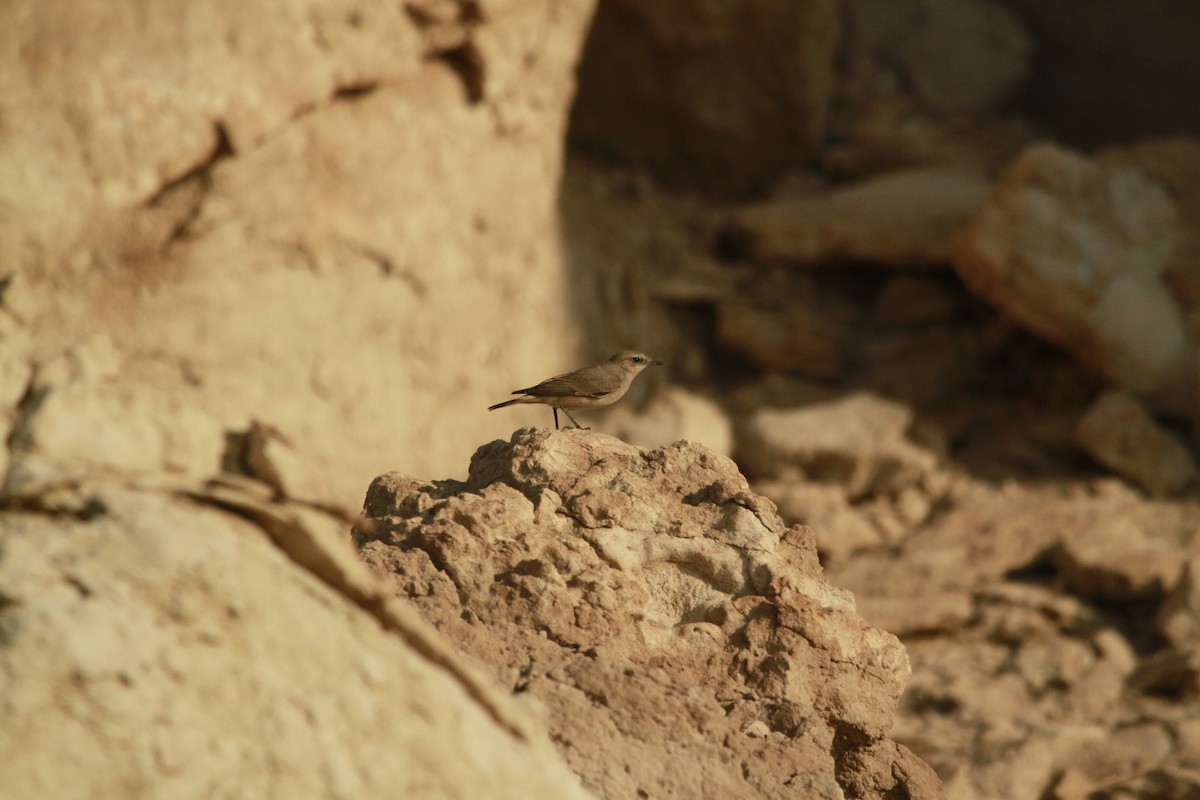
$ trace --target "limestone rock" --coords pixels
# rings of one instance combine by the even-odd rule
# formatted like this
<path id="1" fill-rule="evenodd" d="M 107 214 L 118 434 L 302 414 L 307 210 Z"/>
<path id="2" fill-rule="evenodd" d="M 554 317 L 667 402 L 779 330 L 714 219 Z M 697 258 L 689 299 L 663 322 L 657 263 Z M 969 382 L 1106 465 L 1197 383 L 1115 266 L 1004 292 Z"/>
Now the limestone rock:
<path id="1" fill-rule="evenodd" d="M 912 412 L 905 407 L 868 393 L 858 393 L 839 400 L 790 409 L 764 409 L 753 414 L 739 429 L 738 458 L 748 471 L 765 476 L 778 475 L 789 470 L 798 470 L 810 480 L 833 483 L 844 487 L 850 498 L 899 490 L 913 483 L 937 466 L 936 456 L 907 440 L 906 435 L 912 423 Z"/>
<path id="2" fill-rule="evenodd" d="M 1188 314 L 1189 330 L 1195 338 L 1200 318 L 1200 138 L 1179 137 L 1141 140 L 1123 146 L 1108 148 L 1097 154 L 1103 164 L 1135 169 L 1155 181 L 1168 193 L 1179 212 L 1180 231 L 1174 251 L 1164 274 Z"/>
<path id="3" fill-rule="evenodd" d="M 1157 424 L 1141 403 L 1126 392 L 1110 391 L 1098 398 L 1080 420 L 1076 433 L 1080 446 L 1099 462 L 1132 481 L 1153 495 L 1167 495 L 1180 491 L 1200 478 L 1196 464 L 1186 447 Z"/>
<path id="4" fill-rule="evenodd" d="M 556 209 L 568 107 L 592 2 L 572 2 L 548 14 L 540 4 L 395 3 L 378 0 L 305 0 L 248 7 L 224 0 L 187 11 L 124 0 L 85 10 L 68 3 L 19 0 L 0 6 L 0 50 L 8 62 L 0 86 L 0 277 L 22 307 L 8 319 L 27 338 L 16 377 L 53 362 L 70 361 L 100 336 L 110 341 L 119 373 L 38 374 L 38 385 L 50 387 L 42 409 L 14 409 L 5 385 L 2 412 L 27 434 L 11 465 L 29 491 L 74 482 L 82 469 L 144 477 L 152 470 L 194 483 L 218 471 L 226 433 L 243 433 L 254 419 L 297 443 L 319 480 L 291 482 L 309 501 L 353 507 L 364 483 L 389 465 L 442 475 L 505 424 L 482 410 L 511 387 L 517 365 L 537 365 L 537 373 L 571 368 L 577 356 Z"/>
<path id="5" fill-rule="evenodd" d="M 305 535 L 277 509 L 274 533 L 325 557 L 313 572 L 301 567 L 243 514 L 236 516 L 163 496 L 107 488 L 99 493 L 102 503 L 87 520 L 9 511 L 0 523 L 0 704 L 5 710 L 0 732 L 0 782 L 7 798 L 86 797 L 210 798 L 214 796 L 377 798 L 402 796 L 586 798 L 528 713 L 470 676 L 471 670 L 387 607 L 371 580 L 346 545 L 311 527 Z"/>
<path id="6" fill-rule="evenodd" d="M 988 185 L 982 176 L 943 168 L 927 168 L 899 171 L 821 193 L 786 195 L 733 211 L 722 225 L 746 240 L 749 253 L 760 260 L 809 265 L 855 261 L 902 267 L 941 265 L 949 262 L 948 246 L 953 236 L 979 212 L 988 193 Z"/>
<path id="7" fill-rule="evenodd" d="M 1188 767 L 1197 749 L 1185 743 L 1187 721 L 1196 716 L 1194 694 L 1198 674 L 1187 578 L 1179 576 L 1179 563 L 1197 550 L 1200 506 L 1188 501 L 1147 500 L 1143 494 L 1115 480 L 1034 486 L 1013 481 L 999 486 L 962 478 L 938 500 L 936 512 L 887 546 L 860 550 L 851 558 L 827 562 L 830 581 L 854 591 L 860 613 L 872 623 L 901 636 L 914 663 L 913 677 L 901 703 L 893 736 L 940 772 L 952 796 L 994 799 L 1047 796 L 1065 771 L 1087 767 L 1074 784 L 1129 786 L 1128 797 L 1178 796 L 1153 793 L 1157 778 L 1141 785 L 1134 775 L 1091 778 L 1110 759 L 1174 773 Z"/>
<path id="8" fill-rule="evenodd" d="M 1064 348 L 1101 375 L 1168 408 L 1190 414 L 1194 412 L 1195 347 L 1187 338 L 1182 309 L 1162 278 L 1180 232 L 1176 206 L 1160 186 L 1133 169 L 1106 166 L 1060 148 L 1044 144 L 1028 148 L 1005 170 L 979 216 L 954 243 L 954 267 L 972 290 L 999 307 L 1020 324 Z"/>
<path id="9" fill-rule="evenodd" d="M 732 462 L 697 445 L 681 442 L 648 452 L 589 431 L 524 429 L 475 453 L 467 482 L 421 482 L 392 473 L 378 477 L 368 492 L 356 538 L 366 560 L 388 574 L 393 585 L 475 660 L 489 665 L 516 691 L 539 700 L 564 756 L 590 789 L 604 797 L 727 795 L 841 797 L 859 784 L 913 796 L 940 797 L 939 781 L 923 763 L 884 738 L 908 674 L 904 654 L 891 636 L 861 623 L 850 596 L 824 582 L 809 531 L 785 528 L 769 501 L 752 493 Z"/>

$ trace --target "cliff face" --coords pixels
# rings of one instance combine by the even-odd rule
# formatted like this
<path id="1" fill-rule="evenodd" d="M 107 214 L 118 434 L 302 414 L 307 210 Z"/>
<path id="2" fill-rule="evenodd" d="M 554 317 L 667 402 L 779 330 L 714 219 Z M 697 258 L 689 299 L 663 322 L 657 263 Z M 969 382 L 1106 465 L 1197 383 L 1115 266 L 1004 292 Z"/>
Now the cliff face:
<path id="1" fill-rule="evenodd" d="M 0 276 L 4 277 L 0 393 L 14 445 L 3 452 L 10 496 L 33 496 L 47 486 L 109 471 L 153 480 L 165 474 L 196 480 L 218 469 L 228 433 L 245 432 L 255 420 L 300 445 L 318 477 L 296 493 L 349 506 L 372 476 L 398 464 L 419 473 L 442 474 L 465 462 L 477 442 L 489 438 L 487 416 L 472 413 L 508 391 L 520 365 L 570 366 L 576 342 L 569 333 L 548 340 L 522 321 L 532 318 L 565 331 L 569 312 L 556 234 L 555 200 L 575 64 L 591 13 L 590 3 L 455 4 L 315 1 L 261 5 L 209 4 L 202 10 L 127 1 L 84 10 L 71 3 L 15 2 L 0 11 L 0 48 L 5 64 L 0 114 Z M 434 420 L 456 418 L 453 430 L 438 432 Z"/>
<path id="2" fill-rule="evenodd" d="M 345 533 L 318 512 L 282 505 L 227 486 L 176 498 L 110 487 L 96 492 L 90 513 L 76 518 L 10 510 L 6 514 L 0 572 L 0 779 L 5 798 L 78 797 L 204 798 L 277 796 L 347 798 L 432 797 L 583 798 L 587 795 L 547 741 L 536 720 L 457 658 L 413 611 L 390 598 L 345 545 Z"/>
<path id="3" fill-rule="evenodd" d="M 685 441 L 647 452 L 593 432 L 523 429 L 476 452 L 466 482 L 423 482 L 394 473 L 378 477 L 369 491 L 356 537 L 365 560 L 387 575 L 397 594 L 411 601 L 455 646 L 492 669 L 502 686 L 538 701 L 558 749 L 590 790 L 603 797 L 842 797 L 940 797 L 940 784 L 928 766 L 888 738 L 896 703 L 910 676 L 906 654 L 895 637 L 868 625 L 856 613 L 853 598 L 824 580 L 811 530 L 785 527 L 771 502 L 752 492 L 732 461 Z"/>

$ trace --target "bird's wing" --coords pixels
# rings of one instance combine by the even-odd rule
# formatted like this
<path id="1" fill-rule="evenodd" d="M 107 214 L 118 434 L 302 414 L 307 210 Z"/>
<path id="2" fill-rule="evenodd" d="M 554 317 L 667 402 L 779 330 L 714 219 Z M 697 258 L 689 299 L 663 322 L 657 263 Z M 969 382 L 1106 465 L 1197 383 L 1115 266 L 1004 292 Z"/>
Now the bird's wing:
<path id="1" fill-rule="evenodd" d="M 542 397 L 582 397 L 601 398 L 619 388 L 622 382 L 618 376 L 606 373 L 590 373 L 585 380 L 580 380 L 578 371 L 550 378 L 534 386 L 513 393 Z"/>

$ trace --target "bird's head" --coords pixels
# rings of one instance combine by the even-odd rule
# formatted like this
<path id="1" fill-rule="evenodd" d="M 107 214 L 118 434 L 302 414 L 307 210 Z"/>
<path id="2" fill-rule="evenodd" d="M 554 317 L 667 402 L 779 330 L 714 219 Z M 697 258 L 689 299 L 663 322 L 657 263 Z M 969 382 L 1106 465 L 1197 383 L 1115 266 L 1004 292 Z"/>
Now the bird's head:
<path id="1" fill-rule="evenodd" d="M 663 365 L 661 360 L 653 359 L 641 352 L 630 350 L 626 350 L 617 353 L 610 357 L 609 362 L 620 365 L 625 371 L 636 374 L 648 366 Z"/>

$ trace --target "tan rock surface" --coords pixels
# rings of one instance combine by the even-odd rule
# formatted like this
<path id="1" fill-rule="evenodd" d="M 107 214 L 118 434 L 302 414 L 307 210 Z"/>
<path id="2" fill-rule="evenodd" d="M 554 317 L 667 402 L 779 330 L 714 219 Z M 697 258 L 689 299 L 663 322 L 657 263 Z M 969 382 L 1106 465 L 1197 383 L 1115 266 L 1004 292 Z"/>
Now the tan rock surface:
<path id="1" fill-rule="evenodd" d="M 245 432 L 253 420 L 283 433 L 324 482 L 289 485 L 314 502 L 351 506 L 362 485 L 388 465 L 443 475 L 464 462 L 476 443 L 506 429 L 506 422 L 476 412 L 510 387 L 517 365 L 540 364 L 539 372 L 574 367 L 576 340 L 567 323 L 572 311 L 557 240 L 555 202 L 572 76 L 592 4 L 572 2 L 550 15 L 539 4 L 483 3 L 477 20 L 466 5 L 393 4 L 366 0 L 315 0 L 254 7 L 222 2 L 189 12 L 128 2 L 83 11 L 64 3 L 15 2 L 0 9 L 0 52 L 7 54 L 0 108 L 0 251 L 11 335 L 0 338 L 1 362 L 27 365 L 5 373 L 4 409 L 19 433 L 8 494 L 24 497 L 92 470 L 199 480 L 217 470 L 226 432 Z M 39 400 L 18 410 L 12 405 L 24 394 Z"/>
<path id="2" fill-rule="evenodd" d="M 255 502 L 226 490 L 222 504 L 242 506 L 239 517 L 165 496 L 105 487 L 90 518 L 71 521 L 38 513 L 7 513 L 0 529 L 0 708 L 0 781 L 6 798 L 87 797 L 211 798 L 224 796 L 353 797 L 586 797 L 526 710 L 497 695 L 452 656 L 409 610 L 392 608 L 326 519 L 299 520 L 304 511 Z"/>
<path id="3" fill-rule="evenodd" d="M 1158 609 L 1160 631 L 1185 632 L 1194 621 L 1187 576 L 1179 577 L 1179 554 L 1196 551 L 1200 508 L 1193 502 L 1148 502 L 1116 482 L 1072 489 L 1011 484 L 998 488 L 963 480 L 956 491 L 942 496 L 939 512 L 884 548 L 858 551 L 853 558 L 829 561 L 830 580 L 855 592 L 863 616 L 902 637 L 913 661 L 915 675 L 900 705 L 894 737 L 930 763 L 947 782 L 947 796 L 983 798 L 1039 797 L 1051 790 L 1095 792 L 1103 787 L 1128 797 L 1151 798 L 1162 784 L 1194 792 L 1186 772 L 1190 750 L 1180 740 L 1195 709 L 1196 659 L 1189 647 L 1163 646 L 1147 623 Z"/>
<path id="4" fill-rule="evenodd" d="M 818 482 L 832 483 L 844 487 L 850 497 L 898 491 L 914 483 L 937 465 L 936 455 L 906 439 L 912 420 L 911 411 L 905 407 L 869 393 L 859 393 L 834 401 L 790 409 L 762 409 L 746 421 L 739 437 L 739 460 L 756 475 L 773 476 L 792 470 Z"/>
<path id="5" fill-rule="evenodd" d="M 961 234 L 954 247 L 954 267 L 972 289 L 1037 334 L 1062 347 L 1103 376 L 1166 407 L 1189 414 L 1194 413 L 1195 348 L 1186 331 L 1184 310 L 1163 278 L 1180 234 L 1178 211 L 1163 188 L 1137 170 L 1100 164 L 1059 147 L 1043 144 L 1026 149 L 1005 171 L 977 219 Z"/>
<path id="6" fill-rule="evenodd" d="M 906 658 L 894 639 L 859 623 L 851 597 L 823 582 L 810 531 L 785 528 L 769 502 L 751 492 L 731 461 L 686 442 L 646 452 L 590 431 L 522 431 L 477 451 L 467 482 L 421 482 L 394 473 L 379 477 L 369 490 L 357 536 L 365 560 L 387 573 L 399 595 L 409 597 L 437 627 L 473 658 L 492 667 L 503 683 L 542 702 L 559 748 L 590 789 L 605 797 L 662 796 L 722 797 L 749 792 L 761 797 L 874 797 L 902 791 L 913 797 L 941 796 L 937 779 L 916 757 L 884 738 L 892 723 L 890 711 L 907 678 Z"/>
<path id="7" fill-rule="evenodd" d="M 865 261 L 890 266 L 917 267 L 947 264 L 949 257 L 949 244 L 954 234 L 977 214 L 988 194 L 989 185 L 982 176 L 940 167 L 900 171 L 824 192 L 784 195 L 734 211 L 723 224 L 747 239 L 749 252 L 762 261 L 791 263 L 810 266 L 842 261 Z"/>
<path id="8" fill-rule="evenodd" d="M 1159 426 L 1144 406 L 1128 393 L 1112 391 L 1102 394 L 1080 419 L 1076 434 L 1082 448 L 1103 464 L 1154 495 L 1170 494 L 1182 490 L 1200 477 L 1195 461 L 1183 443 Z"/>

